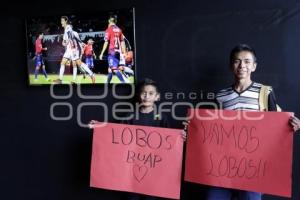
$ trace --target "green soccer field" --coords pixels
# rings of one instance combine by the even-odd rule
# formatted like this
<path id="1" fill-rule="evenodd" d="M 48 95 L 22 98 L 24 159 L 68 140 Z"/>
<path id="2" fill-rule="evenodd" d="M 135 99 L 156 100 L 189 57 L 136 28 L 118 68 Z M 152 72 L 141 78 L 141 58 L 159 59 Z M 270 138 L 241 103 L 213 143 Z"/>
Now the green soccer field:
<path id="1" fill-rule="evenodd" d="M 49 81 L 47 81 L 43 74 L 39 74 L 37 80 L 34 79 L 34 75 L 30 73 L 29 77 L 29 81 L 30 85 L 41 85 L 54 84 L 54 80 L 58 79 L 58 75 L 48 75 L 48 77 Z M 85 79 L 83 76 L 84 75 L 77 75 L 76 83 L 79 84 L 92 84 L 92 81 L 90 77 L 88 76 L 87 75 Z M 107 75 L 99 74 L 95 74 L 95 84 L 101 84 L 106 83 L 107 79 Z M 72 80 L 72 75 L 64 75 L 62 84 L 71 84 Z M 121 83 L 117 76 L 113 75 L 113 77 L 111 83 Z M 128 78 L 128 83 L 134 83 L 134 76 L 133 78 L 132 76 Z"/>

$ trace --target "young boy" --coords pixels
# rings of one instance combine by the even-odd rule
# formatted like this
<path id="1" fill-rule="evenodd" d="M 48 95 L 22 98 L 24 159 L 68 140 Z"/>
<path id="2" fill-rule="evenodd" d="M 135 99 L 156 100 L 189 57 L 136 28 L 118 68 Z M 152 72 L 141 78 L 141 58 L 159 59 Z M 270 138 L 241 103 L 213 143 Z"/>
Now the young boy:
<path id="1" fill-rule="evenodd" d="M 233 85 L 218 92 L 216 96 L 217 101 L 221 109 L 230 110 L 239 110 L 260 111 L 261 109 L 259 103 L 259 95 L 261 88 L 263 85 L 259 83 L 253 82 L 251 78 L 251 74 L 256 70 L 257 64 L 256 55 L 254 49 L 245 44 L 241 44 L 232 49 L 230 56 L 230 64 L 234 77 L 234 81 Z M 218 187 L 211 187 L 208 192 L 207 200 L 214 200 L 218 199 L 225 200 L 229 200 L 235 197 L 239 200 L 261 200 L 262 193 L 239 190 L 222 188 Z M 268 92 L 268 111 L 277 111 L 275 95 L 271 88 Z M 299 119 L 295 117 L 291 117 L 290 124 L 296 132 L 299 128 L 300 123 Z"/>
<path id="2" fill-rule="evenodd" d="M 137 125 L 149 126 L 158 127 L 163 127 L 167 128 L 169 125 L 166 116 L 162 115 L 158 115 L 155 111 L 155 103 L 160 99 L 160 94 L 158 88 L 156 84 L 153 80 L 149 79 L 145 79 L 145 80 L 139 83 L 137 87 L 136 94 L 138 101 L 137 108 L 138 106 L 138 111 L 133 113 L 135 113 L 138 115 L 133 115 L 133 117 L 127 120 L 123 120 L 122 123 L 126 124 Z M 129 200 L 157 200 L 161 198 L 132 193 L 128 193 L 127 198 Z M 92 120 L 89 125 L 91 129 L 96 124 L 100 122 L 93 120 Z"/>
<path id="3" fill-rule="evenodd" d="M 155 109 L 155 104 L 160 98 L 160 94 L 158 88 L 156 84 L 153 80 L 149 79 L 145 79 L 137 85 L 137 91 L 136 91 L 138 102 L 138 115 L 135 116 L 131 119 L 123 121 L 123 123 L 130 124 L 139 125 L 150 126 L 159 127 L 163 127 L 167 128 L 169 126 L 167 120 L 165 116 L 156 114 Z"/>

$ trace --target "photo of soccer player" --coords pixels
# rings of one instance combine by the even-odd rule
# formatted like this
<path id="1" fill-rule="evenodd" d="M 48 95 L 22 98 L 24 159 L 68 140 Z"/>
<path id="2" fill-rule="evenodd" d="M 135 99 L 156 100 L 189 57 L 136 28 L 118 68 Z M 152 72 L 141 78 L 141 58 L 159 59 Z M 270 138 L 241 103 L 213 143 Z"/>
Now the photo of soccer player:
<path id="1" fill-rule="evenodd" d="M 95 76 L 91 70 L 87 67 L 87 65 L 80 60 L 82 49 L 81 43 L 82 43 L 77 32 L 73 31 L 72 27 L 67 16 L 62 16 L 61 19 L 61 24 L 64 29 L 64 32 L 62 44 L 66 49 L 61 62 L 60 67 L 59 74 L 59 78 L 54 81 L 54 83 L 62 84 L 65 67 L 65 65 L 68 60 L 76 61 L 76 65 L 73 65 L 73 79 L 72 83 L 76 83 L 77 70 L 77 66 L 78 66 L 82 68 L 90 75 L 92 82 L 93 83 L 95 83 Z"/>
<path id="2" fill-rule="evenodd" d="M 45 65 L 43 57 L 43 51 L 47 51 L 47 48 L 42 46 L 44 34 L 42 32 L 38 34 L 38 37 L 35 42 L 35 58 L 35 65 L 34 82 L 38 81 L 38 74 L 41 67 L 42 67 L 42 72 L 45 77 L 46 80 L 49 81 L 51 80 L 48 77 L 45 67 Z"/>
<path id="3" fill-rule="evenodd" d="M 111 15 L 108 20 L 108 27 L 105 32 L 104 42 L 101 53 L 99 56 L 99 60 L 103 60 L 103 55 L 107 48 L 108 46 L 108 68 L 107 83 L 110 83 L 112 79 L 114 73 L 123 84 L 125 81 L 123 76 L 119 68 L 120 60 L 120 55 L 126 55 L 126 49 L 124 36 L 121 29 L 116 25 L 117 21 L 117 16 L 115 15 Z"/>
<path id="4" fill-rule="evenodd" d="M 128 40 L 124 36 L 126 47 L 126 53 L 121 53 L 120 56 L 119 68 L 122 73 L 124 76 L 125 81 L 129 81 L 128 80 L 129 77 L 134 75 L 134 72 L 132 68 L 133 68 L 134 64 L 133 52 L 130 44 Z"/>
<path id="5" fill-rule="evenodd" d="M 85 62 L 89 68 L 90 69 L 92 70 L 94 67 L 94 59 L 96 59 L 96 54 L 94 52 L 93 48 L 94 40 L 90 38 L 87 42 L 88 43 L 84 45 L 83 50 L 83 54 L 85 61 Z"/>
<path id="6" fill-rule="evenodd" d="M 135 57 L 134 12 L 134 8 L 116 10 L 85 14 L 73 14 L 58 16 L 30 17 L 26 18 L 27 52 L 27 64 L 29 83 L 31 85 L 64 84 L 79 84 L 134 83 L 136 66 L 132 59 Z M 41 41 L 42 49 L 36 53 L 35 43 L 39 36 L 39 33 L 43 33 Z M 39 77 L 39 70 L 43 70 L 43 75 L 48 78 Z M 46 56 L 43 59 L 42 55 Z M 102 55 L 100 60 L 99 55 Z"/>

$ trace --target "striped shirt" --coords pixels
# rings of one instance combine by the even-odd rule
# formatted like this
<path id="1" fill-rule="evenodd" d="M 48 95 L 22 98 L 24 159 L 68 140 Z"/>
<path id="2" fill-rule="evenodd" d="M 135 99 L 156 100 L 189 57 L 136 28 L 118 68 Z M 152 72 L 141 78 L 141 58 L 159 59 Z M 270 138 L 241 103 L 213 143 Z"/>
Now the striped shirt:
<path id="1" fill-rule="evenodd" d="M 243 91 L 239 92 L 235 90 L 233 86 L 224 89 L 218 92 L 216 96 L 217 101 L 221 109 L 228 110 L 243 110 L 254 111 L 258 111 L 260 110 L 259 101 L 259 95 L 262 84 L 253 82 L 248 88 Z M 269 91 L 268 106 L 268 110 L 271 111 L 276 111 L 276 102 L 274 93 L 272 89 L 272 87 Z"/>

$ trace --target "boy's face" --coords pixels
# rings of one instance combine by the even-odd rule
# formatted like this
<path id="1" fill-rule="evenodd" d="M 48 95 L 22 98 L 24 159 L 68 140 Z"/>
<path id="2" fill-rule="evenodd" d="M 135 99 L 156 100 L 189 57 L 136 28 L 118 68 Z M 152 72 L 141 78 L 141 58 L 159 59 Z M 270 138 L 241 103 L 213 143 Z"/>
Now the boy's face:
<path id="1" fill-rule="evenodd" d="M 157 92 L 155 87 L 151 85 L 146 85 L 148 86 L 144 86 L 140 92 L 140 104 L 145 107 L 152 107 L 154 105 L 155 101 L 158 101 L 159 97 L 159 93 Z"/>
<path id="2" fill-rule="evenodd" d="M 251 77 L 251 73 L 255 71 L 257 63 L 255 61 L 252 53 L 248 51 L 242 51 L 240 52 L 235 54 L 234 60 L 232 62 L 232 66 L 231 66 L 236 79 L 240 80 L 243 79 L 250 79 Z"/>

